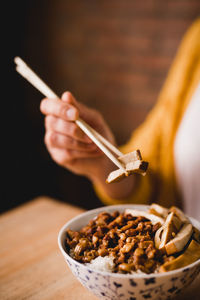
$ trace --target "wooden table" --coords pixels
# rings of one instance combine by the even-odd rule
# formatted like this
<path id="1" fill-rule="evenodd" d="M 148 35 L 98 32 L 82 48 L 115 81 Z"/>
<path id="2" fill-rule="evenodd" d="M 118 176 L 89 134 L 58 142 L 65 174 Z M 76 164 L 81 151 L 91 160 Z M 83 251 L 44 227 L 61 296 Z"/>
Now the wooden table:
<path id="1" fill-rule="evenodd" d="M 85 300 L 87 299 L 96 300 L 97 298 L 84 288 L 71 273 L 64 260 L 59 250 L 57 243 L 57 237 L 59 230 L 65 222 L 83 211 L 79 208 L 47 198 L 41 197 L 6 213 L 0 217 L 0 300 L 22 300 L 26 299 L 37 300 L 53 299 L 58 300 L 63 299 L 72 300 Z M 200 299 L 198 291 L 198 286 L 200 286 L 200 276 L 193 287 L 178 298 L 184 300 L 189 299 L 196 300 Z"/>

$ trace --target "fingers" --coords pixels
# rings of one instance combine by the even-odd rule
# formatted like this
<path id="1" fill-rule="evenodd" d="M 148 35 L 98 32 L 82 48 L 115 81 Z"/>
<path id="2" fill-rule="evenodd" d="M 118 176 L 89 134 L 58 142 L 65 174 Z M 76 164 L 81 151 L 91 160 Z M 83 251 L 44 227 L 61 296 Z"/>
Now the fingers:
<path id="1" fill-rule="evenodd" d="M 45 144 L 46 144 L 48 148 L 59 148 L 68 150 L 72 150 L 86 152 L 92 152 L 98 149 L 96 145 L 93 143 L 86 143 L 82 142 L 70 137 L 60 133 L 58 133 L 54 131 L 48 130 L 45 135 Z"/>
<path id="2" fill-rule="evenodd" d="M 77 107 L 78 107 L 78 103 L 74 97 L 70 92 L 67 91 L 63 93 L 61 99 L 63 102 L 73 105 Z"/>
<path id="3" fill-rule="evenodd" d="M 76 103 L 75 102 L 75 100 L 71 94 L 72 93 L 67 92 L 63 94 L 63 101 L 61 101 L 58 99 L 43 99 L 41 102 L 40 109 L 43 114 L 48 115 L 53 115 L 67 121 L 73 121 L 77 120 L 79 116 L 79 112 L 76 106 L 72 104 Z"/>
<path id="4" fill-rule="evenodd" d="M 77 102 L 70 92 L 65 92 L 62 96 L 62 101 L 58 99 L 46 99 L 42 100 L 40 107 L 42 113 L 46 115 L 45 122 L 46 130 L 52 130 L 66 135 L 72 137 L 77 140 L 87 143 L 91 143 L 91 141 L 77 125 L 73 122 L 77 119 L 79 115 L 79 111 L 77 107 Z"/>
<path id="5" fill-rule="evenodd" d="M 92 142 L 78 126 L 73 122 L 66 121 L 62 119 L 51 115 L 47 115 L 45 118 L 45 124 L 46 130 L 54 131 L 58 133 L 63 134 L 72 138 L 78 141 L 80 141 L 86 143 L 92 143 Z"/>
<path id="6" fill-rule="evenodd" d="M 102 123 L 102 121 L 100 113 L 94 109 L 88 107 L 81 103 L 77 101 L 76 100 L 70 92 L 65 92 L 64 94 L 63 92 L 62 98 L 61 96 L 62 101 L 77 108 L 79 113 L 80 117 L 90 124 L 92 126 L 97 126 L 97 128 L 99 124 L 100 130 Z"/>
<path id="7" fill-rule="evenodd" d="M 98 152 L 90 152 L 90 153 L 74 150 L 69 150 L 57 148 L 51 148 L 50 147 L 49 152 L 53 160 L 60 165 L 65 166 L 70 164 L 74 162 L 75 160 L 80 159 L 93 158 L 98 157 L 102 155 L 102 153 Z"/>

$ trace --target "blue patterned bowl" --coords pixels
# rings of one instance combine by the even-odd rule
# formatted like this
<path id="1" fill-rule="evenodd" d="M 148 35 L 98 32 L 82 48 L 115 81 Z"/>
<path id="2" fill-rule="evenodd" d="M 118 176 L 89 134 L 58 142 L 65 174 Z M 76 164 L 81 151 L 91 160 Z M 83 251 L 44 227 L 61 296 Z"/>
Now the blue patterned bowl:
<path id="1" fill-rule="evenodd" d="M 60 231 L 58 237 L 58 243 L 65 260 L 70 268 L 72 272 L 83 285 L 100 299 L 111 300 L 136 300 L 153 299 L 158 300 L 171 299 L 194 281 L 194 280 L 200 272 L 200 259 L 197 261 L 187 266 L 176 270 L 158 274 L 120 274 L 97 271 L 72 259 L 67 253 L 64 245 L 65 233 L 68 228 L 72 230 L 79 230 L 102 211 L 112 212 L 117 210 L 122 212 L 127 208 L 137 209 L 145 211 L 148 210 L 148 206 L 144 205 L 118 205 L 106 206 L 96 209 L 94 209 L 79 215 L 65 224 Z M 200 230 L 200 223 L 192 218 L 190 218 L 192 223 Z"/>

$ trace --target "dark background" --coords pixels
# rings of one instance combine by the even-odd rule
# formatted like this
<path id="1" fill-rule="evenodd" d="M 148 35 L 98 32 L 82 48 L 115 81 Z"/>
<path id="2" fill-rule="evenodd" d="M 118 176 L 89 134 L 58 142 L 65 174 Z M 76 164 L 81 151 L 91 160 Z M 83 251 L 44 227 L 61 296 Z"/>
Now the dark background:
<path id="1" fill-rule="evenodd" d="M 101 205 L 87 179 L 77 176 L 58 166 L 52 161 L 44 145 L 43 139 L 44 135 L 43 117 L 38 109 L 43 96 L 15 72 L 13 58 L 17 55 L 21 56 L 50 86 L 54 91 L 60 95 L 66 90 L 70 90 L 78 100 L 100 110 L 111 127 L 119 144 L 126 142 L 132 131 L 142 122 L 157 100 L 160 90 L 184 32 L 199 14 L 200 10 L 200 0 L 190 0 L 163 1 L 155 0 L 144 1 L 118 0 L 87 1 L 62 0 L 34 0 L 8 1 L 2 5 L 2 11 L 4 16 L 2 40 L 2 70 L 3 78 L 1 90 L 1 124 L 2 171 L 1 190 L 1 211 L 7 210 L 40 195 L 46 195 L 87 208 L 92 208 Z"/>

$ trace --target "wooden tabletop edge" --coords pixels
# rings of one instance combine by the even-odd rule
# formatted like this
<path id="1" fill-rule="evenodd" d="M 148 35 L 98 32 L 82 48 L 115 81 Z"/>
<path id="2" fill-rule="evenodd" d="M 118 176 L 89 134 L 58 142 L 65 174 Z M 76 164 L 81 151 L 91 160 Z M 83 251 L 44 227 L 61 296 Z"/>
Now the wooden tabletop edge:
<path id="1" fill-rule="evenodd" d="M 38 196 L 38 197 L 31 199 L 24 203 L 5 212 L 0 215 L 0 218 L 8 216 L 19 211 L 23 211 L 32 207 L 50 205 L 53 207 L 61 207 L 65 208 L 70 207 L 80 213 L 86 211 L 82 208 L 77 206 L 75 206 L 69 203 L 65 203 L 57 199 L 52 198 L 48 196 Z"/>

